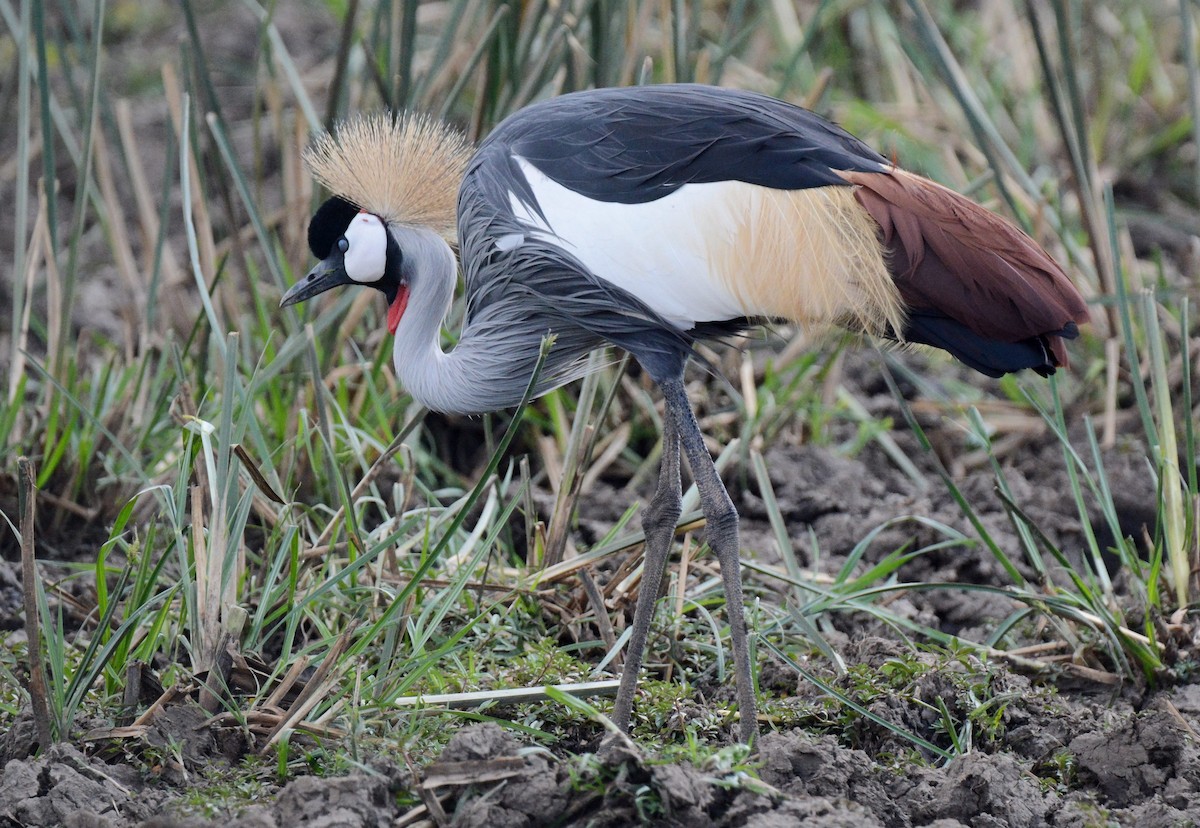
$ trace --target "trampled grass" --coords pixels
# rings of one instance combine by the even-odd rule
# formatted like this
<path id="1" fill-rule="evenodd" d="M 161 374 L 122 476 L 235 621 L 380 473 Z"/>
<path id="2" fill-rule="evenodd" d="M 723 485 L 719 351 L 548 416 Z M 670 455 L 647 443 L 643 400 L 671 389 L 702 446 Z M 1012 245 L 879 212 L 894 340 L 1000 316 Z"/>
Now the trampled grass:
<path id="1" fill-rule="evenodd" d="M 758 88 L 813 106 L 901 161 L 1012 216 L 1064 261 L 1093 304 L 1093 324 L 1072 347 L 1073 370 L 1049 385 L 1032 377 L 984 385 L 921 380 L 891 356 L 902 411 L 921 400 L 989 466 L 1020 544 L 1004 547 L 978 518 L 957 469 L 908 457 L 897 441 L 915 432 L 933 458 L 926 418 L 877 419 L 845 375 L 841 344 L 786 329 L 713 354 L 728 382 L 696 373 L 694 401 L 728 478 L 758 492 L 776 549 L 747 550 L 782 562 L 747 567 L 759 657 L 792 661 L 822 687 L 832 684 L 799 664 L 811 655 L 844 674 L 834 630 L 840 619 L 869 618 L 911 642 L 1001 660 L 1051 679 L 1060 670 L 1101 680 L 1160 682 L 1193 668 L 1171 642 L 1192 625 L 1200 502 L 1195 460 L 1196 275 L 1183 252 L 1145 247 L 1146 212 L 1193 246 L 1200 186 L 1192 3 L 1049 4 L 842 3 L 473 2 L 150 5 L 103 1 L 89 6 L 0 1 L 14 68 L 0 82 L 17 130 L 1 135 L 0 190 L 12 208 L 2 241 L 11 313 L 0 324 L 0 509 L 7 522 L 0 550 L 15 561 L 23 531 L 34 535 L 41 579 L 36 592 L 52 739 L 72 739 L 83 711 L 126 728 L 175 696 L 189 696 L 254 733 L 255 749 L 282 756 L 281 774 L 315 760 L 294 746 L 301 735 L 355 760 L 384 742 L 420 760 L 437 754 L 449 718 L 489 717 L 551 743 L 584 730 L 605 700 L 573 705 L 555 692 L 526 707 L 423 714 L 395 706 L 402 696 L 588 681 L 612 669 L 640 572 L 636 493 L 653 479 L 661 447 L 654 389 L 616 355 L 581 386 L 476 421 L 424 416 L 396 383 L 375 297 L 350 292 L 303 309 L 276 310 L 279 294 L 308 268 L 304 226 L 319 197 L 298 159 L 310 136 L 346 113 L 387 106 L 436 112 L 477 138 L 525 102 L 586 86 L 691 80 Z M 766 447 L 803 441 L 853 454 L 875 445 L 920 487 L 949 487 L 967 519 L 962 528 L 912 514 L 932 543 L 867 555 L 885 526 L 865 526 L 853 552 L 823 571 L 820 538 L 797 537 L 772 493 Z M 694 540 L 695 492 L 685 499 L 681 571 L 668 587 L 649 660 L 674 682 L 728 682 L 719 582 Z M 1013 442 L 993 402 L 1050 436 L 1062 467 L 1084 531 L 1080 549 L 1061 549 L 1006 485 Z M 941 589 L 978 590 L 1013 600 L 1014 611 L 983 640 L 962 640 L 890 608 L 891 595 Z M 1158 494 L 1155 522 L 1137 537 L 1122 523 L 1105 470 L 1105 449 L 1122 439 L 1135 445 Z M 960 544 L 988 548 L 1008 580 L 987 585 L 909 580 L 910 562 Z M 639 732 L 686 752 L 719 740 L 729 712 L 670 723 L 677 702 L 649 704 Z M 911 733 L 912 747 L 944 759 L 969 745 L 967 722 L 945 708 L 945 739 L 934 745 Z M 17 457 L 31 457 L 37 472 L 38 520 L 24 526 L 18 508 Z M 599 483 L 629 492 L 620 517 L 583 531 Z M 13 631 L 0 674 L 27 685 L 29 662 Z M 1039 636 L 1078 656 L 1067 662 L 1011 652 Z M 147 703 L 132 685 L 144 664 L 167 689 Z M 13 721 L 29 693 L 0 696 L 0 720 Z M 871 688 L 852 688 L 834 701 L 857 713 Z M 1103 547 L 1093 524 L 1116 539 Z"/>

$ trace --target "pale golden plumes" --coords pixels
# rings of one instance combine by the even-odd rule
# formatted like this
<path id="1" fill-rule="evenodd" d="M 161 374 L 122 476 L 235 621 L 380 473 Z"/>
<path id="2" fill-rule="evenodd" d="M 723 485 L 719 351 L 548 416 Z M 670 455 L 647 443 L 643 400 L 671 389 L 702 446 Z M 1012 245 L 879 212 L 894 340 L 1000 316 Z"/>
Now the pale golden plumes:
<path id="1" fill-rule="evenodd" d="M 326 133 L 317 138 L 305 152 L 304 159 L 313 175 L 334 194 L 391 223 L 428 227 L 449 240 L 454 238 L 457 192 L 473 149 L 463 135 L 452 128 L 426 115 L 407 113 L 395 118 L 391 113 L 380 112 L 354 117 L 337 125 L 332 133 Z"/>
<path id="2" fill-rule="evenodd" d="M 743 185 L 745 191 L 736 215 L 736 237 L 717 260 L 716 272 L 752 316 L 787 319 L 808 325 L 836 324 L 874 334 L 903 331 L 905 312 L 897 289 L 888 271 L 876 224 L 856 200 L 851 187 L 833 186 L 790 191 Z"/>

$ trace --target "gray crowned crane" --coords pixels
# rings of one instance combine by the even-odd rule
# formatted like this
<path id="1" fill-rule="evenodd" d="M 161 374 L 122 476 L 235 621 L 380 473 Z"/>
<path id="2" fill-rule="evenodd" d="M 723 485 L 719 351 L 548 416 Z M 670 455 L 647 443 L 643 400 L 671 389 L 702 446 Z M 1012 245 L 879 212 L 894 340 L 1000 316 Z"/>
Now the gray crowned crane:
<path id="1" fill-rule="evenodd" d="M 741 740 L 749 742 L 757 731 L 739 564 L 738 516 L 703 441 L 684 386 L 684 370 L 698 340 L 725 337 L 767 320 L 839 326 L 899 341 L 937 346 L 989 377 L 1028 368 L 1046 376 L 1068 363 L 1064 344 L 1089 317 L 1084 300 L 1056 262 L 1017 227 L 945 187 L 903 171 L 842 129 L 807 110 L 760 94 L 698 85 L 664 85 L 578 92 L 531 105 L 504 120 L 473 152 L 458 132 L 423 117 L 378 115 L 354 118 L 316 140 L 305 156 L 312 173 L 333 193 L 312 218 L 307 241 L 319 264 L 281 298 L 289 306 L 341 284 L 370 285 L 385 294 L 397 374 L 412 397 L 437 412 L 476 414 L 518 405 L 531 381 L 545 335 L 556 337 L 534 389 L 540 394 L 583 376 L 590 351 L 611 344 L 630 352 L 660 388 L 665 402 L 662 461 L 657 487 L 643 518 L 646 539 L 644 573 L 613 719 L 627 731 L 646 640 L 681 507 L 680 455 L 686 457 L 706 518 L 706 540 L 720 563 L 734 653 Z M 455 228 L 465 287 L 466 315 L 457 345 L 447 354 L 438 339 L 456 285 Z"/>

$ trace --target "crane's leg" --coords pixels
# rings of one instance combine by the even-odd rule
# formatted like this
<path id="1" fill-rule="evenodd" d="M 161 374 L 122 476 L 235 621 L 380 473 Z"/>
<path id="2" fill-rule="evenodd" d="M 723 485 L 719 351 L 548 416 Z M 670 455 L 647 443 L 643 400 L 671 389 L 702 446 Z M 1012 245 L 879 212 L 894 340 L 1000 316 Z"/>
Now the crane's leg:
<path id="1" fill-rule="evenodd" d="M 658 486 L 642 521 L 645 534 L 643 576 L 634 615 L 632 630 L 613 714 L 613 721 L 623 732 L 628 732 L 638 677 L 643 660 L 646 643 L 676 527 L 681 512 L 680 451 L 676 419 L 668 406 L 663 425 L 663 445 Z"/>
<path id="2" fill-rule="evenodd" d="M 681 377 L 660 383 L 665 398 L 667 414 L 674 416 L 683 453 L 686 457 L 700 495 L 702 508 L 706 518 L 706 540 L 719 562 L 726 600 L 726 611 L 730 626 L 732 646 L 734 654 L 740 722 L 739 734 L 741 741 L 748 743 L 757 735 L 756 705 L 744 615 L 743 593 L 740 573 L 738 515 L 707 448 L 690 404 L 683 381 Z"/>

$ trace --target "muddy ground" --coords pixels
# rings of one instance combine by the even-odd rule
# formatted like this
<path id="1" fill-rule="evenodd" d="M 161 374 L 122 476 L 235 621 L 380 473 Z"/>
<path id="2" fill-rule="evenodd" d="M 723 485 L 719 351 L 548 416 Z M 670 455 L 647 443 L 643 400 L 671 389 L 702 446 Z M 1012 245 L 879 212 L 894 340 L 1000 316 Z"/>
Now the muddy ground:
<path id="1" fill-rule="evenodd" d="M 590 757 L 582 762 L 559 748 L 534 748 L 494 725 L 463 726 L 436 764 L 417 773 L 389 755 L 368 757 L 362 769 L 338 778 L 301 777 L 281 786 L 265 782 L 254 804 L 241 803 L 218 822 L 180 817 L 180 794 L 217 765 L 237 762 L 251 746 L 185 704 L 169 707 L 153 722 L 149 742 L 173 748 L 154 772 L 98 743 L 63 744 L 34 759 L 28 755 L 34 737 L 27 721 L 0 737 L 0 826 L 228 825 L 250 827 L 444 824 L 481 826 L 662 824 L 666 825 L 961 826 L 1200 825 L 1200 685 L 1188 682 L 1194 642 L 1176 634 L 1175 670 L 1155 686 L 1106 682 L 1104 664 L 1083 659 L 1095 672 L 1054 669 L 1036 675 L 998 660 L 954 659 L 912 651 L 893 630 L 865 616 L 839 614 L 826 634 L 854 675 L 883 670 L 900 660 L 915 667 L 912 687 L 871 700 L 870 711 L 936 744 L 947 745 L 938 701 L 966 719 L 974 692 L 991 698 L 991 727 L 979 727 L 966 754 L 946 763 L 864 719 L 835 733 L 830 728 L 778 728 L 766 721 L 751 761 L 757 780 L 728 767 L 665 764 L 597 728 L 576 747 Z M 821 543 L 815 571 L 833 574 L 867 530 L 896 515 L 922 515 L 972 533 L 959 508 L 932 475 L 934 457 L 922 453 L 907 431 L 892 435 L 933 482 L 922 490 L 872 444 L 852 458 L 812 445 L 779 445 L 767 450 L 767 467 L 790 534 L 803 556 L 811 536 Z M 1005 459 L 1006 478 L 1020 504 L 1063 549 L 1081 549 L 1082 523 L 1066 492 L 1062 460 L 1046 434 L 1032 434 Z M 901 593 L 889 603 L 892 611 L 944 632 L 980 642 L 1016 605 L 1005 597 L 942 589 Z M 904 581 L 1005 584 L 1004 572 L 982 545 L 952 547 L 914 559 L 900 574 Z M 1123 532 L 1140 537 L 1153 517 L 1153 497 L 1138 446 L 1122 444 L 1106 455 L 1106 468 L 1119 495 Z M 1002 547 L 1016 549 L 1016 536 L 994 492 L 993 472 L 983 466 L 959 471 L 958 482 Z M 746 555 L 774 559 L 772 534 L 758 492 L 739 486 L 736 473 L 729 479 L 743 517 Z M 783 706 L 819 701 L 821 692 L 782 664 L 766 662 L 759 677 L 764 691 Z M 582 534 L 603 529 L 636 493 L 604 488 L 585 499 Z M 938 534 L 922 524 L 900 523 L 882 534 L 862 564 L 908 541 L 925 546 Z M 924 421 L 948 461 L 964 456 L 961 428 L 928 414 Z M 869 379 L 855 382 L 875 415 L 902 419 L 892 398 Z M 0 582 L 6 624 L 17 624 L 19 589 L 10 563 L 2 564 Z M 850 682 L 818 658 L 809 667 L 836 686 Z M 868 378 L 877 354 L 850 358 L 851 373 Z M 724 689 L 699 686 L 698 705 L 719 704 Z"/>

